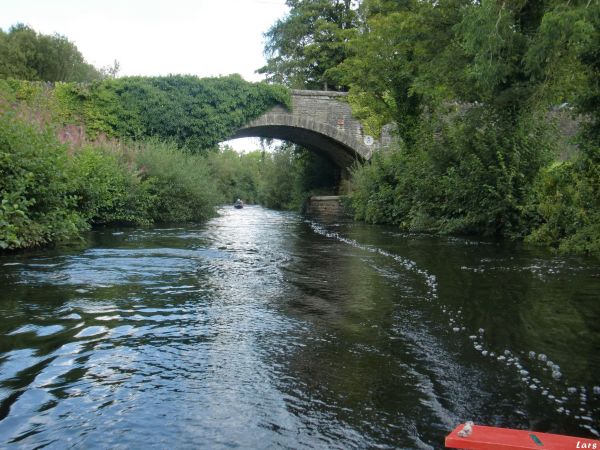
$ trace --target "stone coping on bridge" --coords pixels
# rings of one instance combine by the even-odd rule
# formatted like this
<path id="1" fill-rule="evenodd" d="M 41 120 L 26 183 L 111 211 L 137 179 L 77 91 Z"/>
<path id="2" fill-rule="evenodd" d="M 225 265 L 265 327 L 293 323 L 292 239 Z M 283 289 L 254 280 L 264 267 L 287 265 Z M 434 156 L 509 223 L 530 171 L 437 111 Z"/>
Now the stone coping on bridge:
<path id="1" fill-rule="evenodd" d="M 346 92 L 332 91 L 318 90 L 307 90 L 291 89 L 292 95 L 303 96 L 324 97 L 343 97 L 349 94 Z"/>

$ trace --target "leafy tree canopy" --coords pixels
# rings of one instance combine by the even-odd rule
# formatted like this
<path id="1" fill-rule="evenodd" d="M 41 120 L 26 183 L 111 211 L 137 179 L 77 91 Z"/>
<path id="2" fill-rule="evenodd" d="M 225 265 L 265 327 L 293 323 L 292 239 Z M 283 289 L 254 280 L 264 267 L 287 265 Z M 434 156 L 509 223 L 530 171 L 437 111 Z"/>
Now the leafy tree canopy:
<path id="1" fill-rule="evenodd" d="M 414 128 L 421 113 L 448 101 L 479 102 L 516 119 L 525 111 L 568 102 L 587 114 L 594 114 L 598 96 L 598 21 L 600 6 L 598 0 L 552 1 L 523 0 L 513 1 L 471 0 L 415 1 L 363 0 L 360 6 L 358 30 L 346 46 L 346 58 L 327 72 L 349 88 L 351 104 L 366 125 L 376 128 L 392 120 L 397 122 L 404 137 Z"/>
<path id="2" fill-rule="evenodd" d="M 75 45 L 65 37 L 57 34 L 53 35 L 46 35 L 38 33 L 29 27 L 22 24 L 18 24 L 10 28 L 8 32 L 0 31 L 0 78 L 12 78 L 35 81 L 68 81 L 79 82 L 96 80 L 102 78 L 103 74 L 91 65 L 87 63 Z"/>
<path id="3" fill-rule="evenodd" d="M 346 44 L 353 35 L 357 25 L 357 11 L 351 0 L 287 0 L 286 4 L 290 7 L 290 14 L 277 21 L 265 34 L 266 40 L 265 53 L 268 63 L 257 71 L 266 75 L 268 81 L 284 84 L 292 88 L 307 89 L 344 89 L 344 85 L 336 74 L 327 72 L 346 58 Z"/>

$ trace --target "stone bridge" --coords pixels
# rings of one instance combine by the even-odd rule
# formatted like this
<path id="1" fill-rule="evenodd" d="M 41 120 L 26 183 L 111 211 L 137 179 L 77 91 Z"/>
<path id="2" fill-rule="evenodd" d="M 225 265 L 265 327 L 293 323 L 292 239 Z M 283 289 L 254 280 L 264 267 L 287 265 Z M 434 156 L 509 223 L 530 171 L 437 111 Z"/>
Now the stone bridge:
<path id="1" fill-rule="evenodd" d="M 292 111 L 282 106 L 277 106 L 240 129 L 228 139 L 248 137 L 275 138 L 292 142 L 325 155 L 343 170 L 347 169 L 356 161 L 365 161 L 370 159 L 374 151 L 391 143 L 390 126 L 385 127 L 381 137 L 373 137 L 365 134 L 359 121 L 353 118 L 350 106 L 344 99 L 347 93 L 324 91 L 292 90 Z"/>

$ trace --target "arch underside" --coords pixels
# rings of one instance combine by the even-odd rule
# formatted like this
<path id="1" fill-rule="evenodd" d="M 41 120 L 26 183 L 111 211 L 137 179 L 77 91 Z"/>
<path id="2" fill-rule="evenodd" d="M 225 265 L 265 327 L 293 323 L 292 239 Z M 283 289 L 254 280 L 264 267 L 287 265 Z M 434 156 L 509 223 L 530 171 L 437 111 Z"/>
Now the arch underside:
<path id="1" fill-rule="evenodd" d="M 230 139 L 246 137 L 254 137 L 278 139 L 292 142 L 308 149 L 324 155 L 339 167 L 344 170 L 349 169 L 354 162 L 358 161 L 362 162 L 366 159 L 351 147 L 344 143 L 318 131 L 302 127 L 286 125 L 264 125 L 251 125 L 237 131 Z"/>

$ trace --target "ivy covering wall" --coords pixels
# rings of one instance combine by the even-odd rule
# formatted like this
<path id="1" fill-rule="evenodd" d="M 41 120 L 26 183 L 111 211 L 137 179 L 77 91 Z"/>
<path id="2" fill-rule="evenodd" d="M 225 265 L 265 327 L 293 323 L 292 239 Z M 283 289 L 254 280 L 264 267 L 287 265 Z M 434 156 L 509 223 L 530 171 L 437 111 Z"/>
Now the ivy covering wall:
<path id="1" fill-rule="evenodd" d="M 277 104 L 291 106 L 290 92 L 282 86 L 247 82 L 238 75 L 213 78 L 199 78 L 194 76 L 174 75 L 163 77 L 127 77 L 115 79 L 107 79 L 90 83 L 49 83 L 14 80 L 0 80 L 0 96 L 7 104 L 22 102 L 50 116 L 54 123 L 83 125 L 89 138 L 95 139 L 101 136 L 132 139 L 155 137 L 171 141 L 194 152 L 200 152 L 214 147 L 247 122 L 259 116 Z"/>

